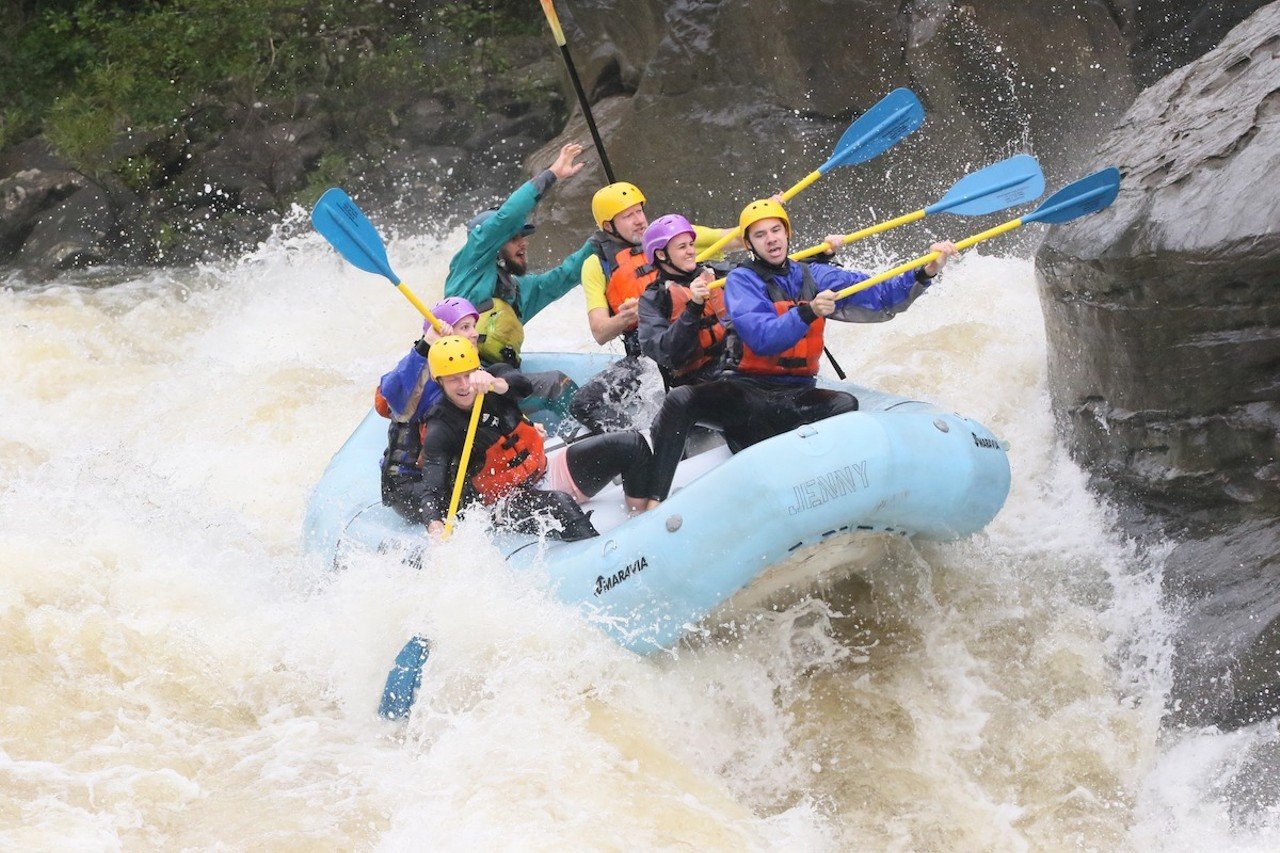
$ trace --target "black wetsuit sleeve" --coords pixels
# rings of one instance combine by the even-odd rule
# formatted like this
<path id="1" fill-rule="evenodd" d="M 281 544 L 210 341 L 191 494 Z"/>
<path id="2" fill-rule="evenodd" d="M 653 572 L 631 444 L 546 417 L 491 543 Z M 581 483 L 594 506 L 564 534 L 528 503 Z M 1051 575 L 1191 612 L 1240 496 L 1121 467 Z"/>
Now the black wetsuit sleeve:
<path id="1" fill-rule="evenodd" d="M 508 391 L 500 395 L 516 403 L 532 394 L 534 389 L 533 382 L 518 370 L 508 365 L 499 363 L 487 367 L 488 372 L 496 378 L 500 378 L 506 381 L 508 385 Z"/>
<path id="2" fill-rule="evenodd" d="M 677 370 L 696 356 L 698 345 L 698 324 L 705 306 L 696 304 L 691 299 L 674 323 L 669 320 L 668 312 L 664 310 L 665 294 L 658 288 L 649 288 L 642 296 L 638 305 L 640 345 L 643 353 L 667 370 Z"/>
<path id="3" fill-rule="evenodd" d="M 433 521 L 444 521 L 453 485 L 452 479 L 465 439 L 465 433 L 459 432 L 456 426 L 439 417 L 427 419 L 422 451 L 423 461 L 422 477 L 423 491 L 423 521 L 428 524 Z"/>

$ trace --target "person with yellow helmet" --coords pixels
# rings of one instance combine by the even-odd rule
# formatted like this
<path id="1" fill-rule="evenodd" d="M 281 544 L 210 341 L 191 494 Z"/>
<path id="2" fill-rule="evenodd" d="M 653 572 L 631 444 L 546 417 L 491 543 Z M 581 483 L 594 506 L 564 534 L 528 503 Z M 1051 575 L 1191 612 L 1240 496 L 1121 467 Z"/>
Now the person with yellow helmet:
<path id="1" fill-rule="evenodd" d="M 646 439 L 634 430 L 580 439 L 549 459 L 544 448 L 543 432 L 520 411 L 519 401 L 533 391 L 532 383 L 516 369 L 500 362 L 484 370 L 475 346 L 463 336 L 446 336 L 432 344 L 427 356 L 431 373 L 443 392 L 422 423 L 422 479 L 421 518 L 431 535 L 441 534 L 472 411 L 480 394 L 485 395 L 466 476 L 465 501 L 477 499 L 494 509 L 496 522 L 522 533 L 539 534 L 547 517 L 555 524 L 546 534 L 567 541 L 599 535 L 580 505 L 621 475 L 628 510 L 639 512 L 648 504 L 651 455 Z"/>
<path id="2" fill-rule="evenodd" d="M 597 191 L 592 198 L 592 215 L 599 229 L 589 239 L 594 251 L 582 264 L 581 278 L 591 332 L 597 343 L 603 345 L 619 337 L 623 340 L 625 358 L 584 385 L 575 396 L 570 411 L 577 420 L 597 432 L 630 424 L 646 370 L 637 333 L 639 299 L 658 274 L 656 268 L 644 256 L 642 241 L 649 224 L 645 210 L 646 196 L 635 184 L 622 181 L 609 184 Z M 725 230 L 694 225 L 695 247 L 704 249 L 720 239 Z"/>
<path id="3" fill-rule="evenodd" d="M 666 498 L 690 428 L 697 422 L 718 425 L 733 452 L 800 426 L 857 409 L 857 399 L 850 393 L 815 387 L 826 318 L 850 322 L 884 322 L 908 308 L 928 287 L 956 249 L 950 241 L 931 246 L 941 257 L 928 265 L 837 301 L 834 292 L 869 278 L 869 274 L 820 262 L 790 261 L 791 220 L 777 197 L 753 201 L 742 210 L 739 225 L 745 246 L 752 252 L 752 259 L 728 273 L 724 296 L 729 328 L 722 379 L 674 388 L 665 400 L 650 429 L 655 461 L 651 489 L 655 502 Z M 833 252 L 842 244 L 838 234 L 825 239 Z"/>

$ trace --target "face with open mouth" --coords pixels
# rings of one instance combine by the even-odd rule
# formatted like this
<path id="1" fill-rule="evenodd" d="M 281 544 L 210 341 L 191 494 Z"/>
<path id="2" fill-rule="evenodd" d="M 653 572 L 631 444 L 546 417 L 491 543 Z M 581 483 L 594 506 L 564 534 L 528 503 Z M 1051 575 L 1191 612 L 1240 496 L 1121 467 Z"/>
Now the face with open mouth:
<path id="1" fill-rule="evenodd" d="M 523 275 L 527 270 L 527 238 L 523 236 L 516 236 L 503 245 L 500 254 L 508 269 L 513 275 Z"/>
<path id="2" fill-rule="evenodd" d="M 750 247 L 760 259 L 771 265 L 780 266 L 787 256 L 788 238 L 786 226 L 780 218 L 766 218 L 751 224 L 746 235 Z"/>

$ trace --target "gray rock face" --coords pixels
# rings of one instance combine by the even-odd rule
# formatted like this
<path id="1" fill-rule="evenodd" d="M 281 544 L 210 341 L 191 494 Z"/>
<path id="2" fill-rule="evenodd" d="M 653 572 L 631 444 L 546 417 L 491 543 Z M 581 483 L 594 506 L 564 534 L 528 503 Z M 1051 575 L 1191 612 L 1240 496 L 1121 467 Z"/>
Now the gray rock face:
<path id="1" fill-rule="evenodd" d="M 1280 208 L 1280 3 L 1274 1 L 1231 32 L 1219 47 L 1143 92 L 1102 144 L 1092 165 L 1118 165 L 1123 175 L 1120 197 L 1107 211 L 1052 230 L 1036 259 L 1048 334 L 1052 403 L 1077 458 L 1097 475 L 1097 481 L 1159 509 L 1182 541 L 1165 565 L 1165 588 L 1187 615 L 1176 643 L 1173 718 L 1179 722 L 1231 726 L 1280 713 L 1280 579 L 1275 572 L 1280 536 Z"/>
<path id="2" fill-rule="evenodd" d="M 1280 415 L 1280 288 L 1280 193 L 1273 184 L 1280 171 L 1280 3 L 1272 3 L 1234 31 L 1219 48 L 1144 92 L 1099 149 L 1092 165 L 1118 164 L 1124 176 L 1119 198 L 1107 211 L 1053 230 L 1038 254 L 1049 336 L 1053 399 L 1084 459 L 1108 476 L 1136 489 L 1197 504 L 1257 502 L 1273 512 L 1280 508 L 1280 471 L 1276 466 L 1276 425 Z"/>
<path id="3" fill-rule="evenodd" d="M 647 193 L 653 215 L 679 210 L 709 224 L 732 224 L 745 202 L 787 188 L 826 160 L 849 123 L 896 86 L 910 86 L 926 104 L 927 122 L 917 133 L 868 165 L 836 169 L 791 202 L 803 235 L 818 238 L 836 228 L 849 230 L 917 208 L 934 200 L 966 172 L 1018 151 L 1034 150 L 1051 181 L 1068 173 L 1136 94 L 1119 23 L 1097 4 L 1063 4 L 1055 0 L 891 3 L 874 0 L 839 4 L 810 0 L 786 3 L 724 2 L 573 2 L 561 15 L 586 88 L 608 98 L 607 150 L 619 178 L 635 182 Z M 605 179 L 595 166 L 558 191 L 555 206 L 539 215 L 577 234 L 589 225 L 589 198 Z M 888 236 L 890 247 L 906 250 L 928 245 L 933 234 L 960 237 L 955 220 L 921 225 L 910 237 Z M 556 145 L 579 129 L 575 126 L 528 161 L 530 169 L 546 164 Z"/>

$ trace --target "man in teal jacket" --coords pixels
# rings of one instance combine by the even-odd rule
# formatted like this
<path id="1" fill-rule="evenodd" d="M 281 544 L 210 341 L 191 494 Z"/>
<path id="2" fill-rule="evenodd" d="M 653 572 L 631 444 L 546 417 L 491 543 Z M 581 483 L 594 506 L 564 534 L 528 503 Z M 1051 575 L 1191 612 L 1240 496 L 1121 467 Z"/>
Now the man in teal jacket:
<path id="1" fill-rule="evenodd" d="M 524 336 L 523 324 L 578 284 L 581 265 L 593 251 L 589 241 L 550 272 L 526 275 L 527 238 L 535 229 L 527 220 L 536 205 L 555 182 L 575 175 L 585 164 L 573 162 L 582 150 L 582 145 L 571 143 L 562 147 L 556 160 L 549 168 L 519 187 L 500 207 L 482 212 L 469 222 L 467 242 L 452 258 L 444 289 L 445 297 L 459 296 L 468 300 L 481 312 L 477 327 L 480 333 L 479 348 L 483 360 L 488 363 L 506 362 L 518 368 Z"/>

